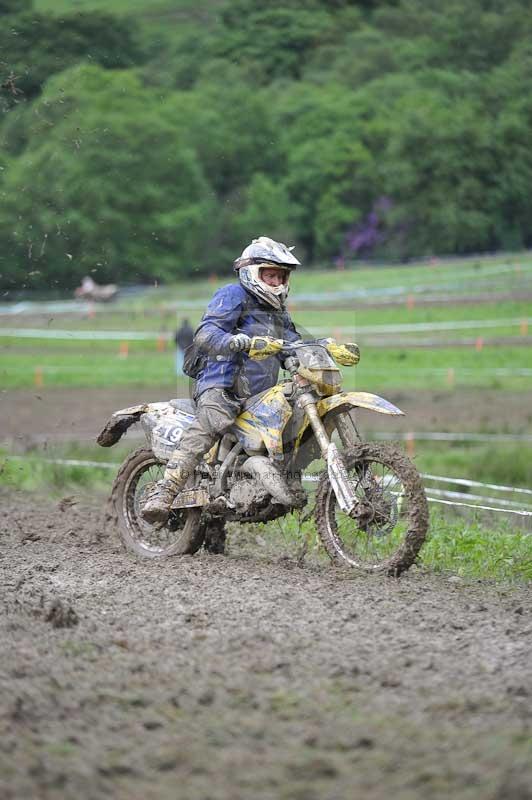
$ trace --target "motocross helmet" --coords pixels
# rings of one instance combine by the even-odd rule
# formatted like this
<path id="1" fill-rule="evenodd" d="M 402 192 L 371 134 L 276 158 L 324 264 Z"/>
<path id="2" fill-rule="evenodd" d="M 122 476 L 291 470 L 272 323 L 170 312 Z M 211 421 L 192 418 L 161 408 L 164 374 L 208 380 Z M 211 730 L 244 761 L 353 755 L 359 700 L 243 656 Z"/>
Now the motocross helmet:
<path id="1" fill-rule="evenodd" d="M 283 308 L 289 291 L 289 279 L 291 270 L 300 265 L 299 261 L 292 253 L 290 248 L 265 236 L 261 236 L 245 248 L 241 255 L 234 263 L 234 268 L 238 273 L 241 284 L 258 299 L 278 309 Z M 268 268 L 275 268 L 284 270 L 284 279 L 282 284 L 276 287 L 269 286 L 261 277 L 262 270 Z"/>

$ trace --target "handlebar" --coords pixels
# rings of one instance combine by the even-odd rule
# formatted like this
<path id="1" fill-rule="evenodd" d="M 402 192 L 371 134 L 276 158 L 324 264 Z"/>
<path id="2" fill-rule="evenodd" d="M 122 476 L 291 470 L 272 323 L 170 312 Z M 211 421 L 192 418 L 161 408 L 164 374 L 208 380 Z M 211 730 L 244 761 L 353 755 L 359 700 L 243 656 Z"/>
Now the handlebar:
<path id="1" fill-rule="evenodd" d="M 326 348 L 330 356 L 338 363 L 344 366 L 353 366 L 358 363 L 360 356 L 359 347 L 354 343 L 337 343 L 333 338 L 305 340 L 298 340 L 291 342 L 266 336 L 256 336 L 251 338 L 250 344 L 247 351 L 250 358 L 258 360 L 264 359 L 282 352 L 291 354 L 295 357 L 294 350 L 310 345 L 317 345 Z"/>

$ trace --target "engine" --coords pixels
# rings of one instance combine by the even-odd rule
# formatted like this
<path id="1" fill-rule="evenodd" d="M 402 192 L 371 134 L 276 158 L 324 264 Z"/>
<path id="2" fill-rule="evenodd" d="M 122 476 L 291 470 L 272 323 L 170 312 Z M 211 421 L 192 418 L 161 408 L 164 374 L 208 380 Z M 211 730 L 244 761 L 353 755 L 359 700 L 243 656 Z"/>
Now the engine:
<path id="1" fill-rule="evenodd" d="M 229 494 L 229 501 L 237 513 L 246 516 L 254 516 L 266 507 L 269 503 L 271 499 L 271 495 L 261 482 L 255 479 L 249 478 L 241 478 L 231 488 Z"/>

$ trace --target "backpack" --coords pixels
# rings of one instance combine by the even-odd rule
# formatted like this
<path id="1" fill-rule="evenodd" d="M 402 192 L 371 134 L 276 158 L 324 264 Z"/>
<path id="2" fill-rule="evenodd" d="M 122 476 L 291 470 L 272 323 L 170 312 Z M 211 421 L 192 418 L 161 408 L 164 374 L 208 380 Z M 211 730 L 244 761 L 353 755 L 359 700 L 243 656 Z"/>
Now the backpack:
<path id="1" fill-rule="evenodd" d="M 191 344 L 186 347 L 184 351 L 184 357 L 182 369 L 183 373 L 193 379 L 197 379 L 197 378 L 206 365 L 208 357 L 206 353 L 201 350 L 194 338 Z"/>
<path id="2" fill-rule="evenodd" d="M 209 356 L 206 352 L 202 351 L 194 338 L 191 344 L 184 349 L 184 357 L 182 369 L 183 373 L 193 379 L 197 379 L 200 373 L 205 368 Z M 240 320 L 244 317 L 248 310 L 252 301 L 246 294 L 242 311 L 240 317 L 237 323 L 237 328 Z"/>

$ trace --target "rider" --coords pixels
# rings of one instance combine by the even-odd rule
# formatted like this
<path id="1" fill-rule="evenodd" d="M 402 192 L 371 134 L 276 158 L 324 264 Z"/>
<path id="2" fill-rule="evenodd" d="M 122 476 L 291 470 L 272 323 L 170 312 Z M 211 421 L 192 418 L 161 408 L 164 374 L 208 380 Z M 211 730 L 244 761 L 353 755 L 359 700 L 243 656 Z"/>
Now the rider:
<path id="1" fill-rule="evenodd" d="M 276 385 L 282 355 L 277 355 L 261 360 L 251 360 L 246 353 L 254 336 L 266 336 L 292 341 L 301 339 L 285 307 L 291 270 L 301 264 L 288 247 L 267 237 L 261 236 L 246 247 L 234 264 L 240 283 L 226 285 L 215 293 L 196 331 L 194 342 L 200 354 L 200 364 L 195 391 L 196 418 L 183 434 L 167 465 L 164 476 L 148 494 L 141 511 L 142 518 L 151 523 L 164 523 L 168 518 L 172 502 L 204 455 L 231 426 L 239 414 L 245 399 Z"/>

